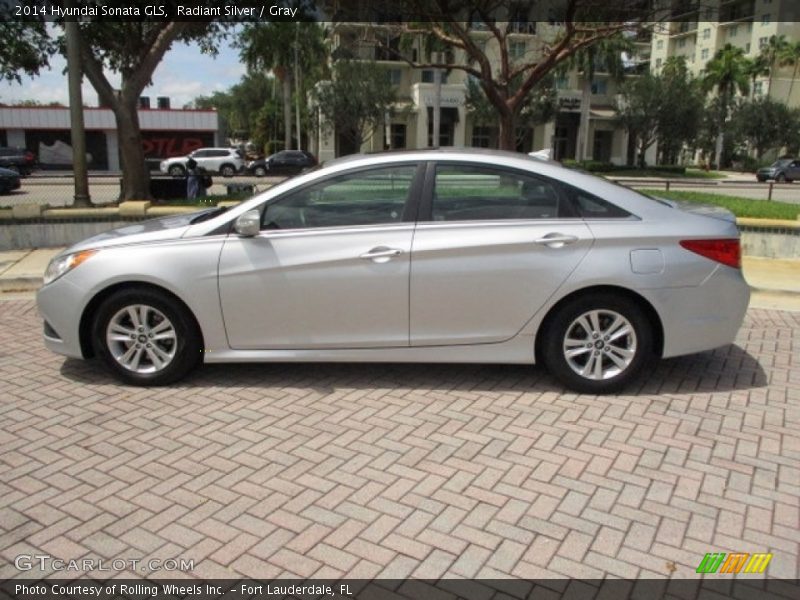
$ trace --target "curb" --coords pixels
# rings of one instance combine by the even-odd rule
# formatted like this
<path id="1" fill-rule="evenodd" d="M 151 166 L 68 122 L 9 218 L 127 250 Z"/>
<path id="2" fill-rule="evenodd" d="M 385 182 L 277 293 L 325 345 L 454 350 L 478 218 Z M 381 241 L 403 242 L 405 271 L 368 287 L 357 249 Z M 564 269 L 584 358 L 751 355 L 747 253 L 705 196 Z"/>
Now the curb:
<path id="1" fill-rule="evenodd" d="M 43 285 L 43 277 L 39 276 L 31 276 L 29 277 L 24 277 L 4 278 L 0 277 L 0 293 L 15 292 L 35 292 Z"/>

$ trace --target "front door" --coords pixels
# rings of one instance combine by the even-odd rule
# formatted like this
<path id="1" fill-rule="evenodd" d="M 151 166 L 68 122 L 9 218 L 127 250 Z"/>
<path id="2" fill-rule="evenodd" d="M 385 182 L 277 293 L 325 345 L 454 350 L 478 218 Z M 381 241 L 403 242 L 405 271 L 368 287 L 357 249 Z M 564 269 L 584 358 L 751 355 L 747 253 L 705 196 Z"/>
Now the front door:
<path id="1" fill-rule="evenodd" d="M 232 234 L 222 249 L 219 270 L 220 301 L 230 346 L 235 349 L 293 349 L 395 347 L 408 345 L 408 290 L 411 243 L 415 226 L 406 211 L 417 169 L 415 163 L 396 166 L 371 168 L 332 177 L 277 198 L 264 206 L 261 233 L 253 238 L 243 238 Z"/>

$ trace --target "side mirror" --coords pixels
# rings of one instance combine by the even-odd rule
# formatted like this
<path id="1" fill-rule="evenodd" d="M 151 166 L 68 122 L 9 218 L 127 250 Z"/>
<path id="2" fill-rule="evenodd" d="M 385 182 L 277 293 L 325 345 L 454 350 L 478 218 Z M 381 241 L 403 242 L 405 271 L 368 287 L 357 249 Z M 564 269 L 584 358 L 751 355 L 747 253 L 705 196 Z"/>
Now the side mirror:
<path id="1" fill-rule="evenodd" d="M 238 235 L 245 237 L 252 237 L 257 235 L 260 230 L 260 213 L 258 209 L 251 209 L 239 216 L 234 223 L 234 229 Z"/>

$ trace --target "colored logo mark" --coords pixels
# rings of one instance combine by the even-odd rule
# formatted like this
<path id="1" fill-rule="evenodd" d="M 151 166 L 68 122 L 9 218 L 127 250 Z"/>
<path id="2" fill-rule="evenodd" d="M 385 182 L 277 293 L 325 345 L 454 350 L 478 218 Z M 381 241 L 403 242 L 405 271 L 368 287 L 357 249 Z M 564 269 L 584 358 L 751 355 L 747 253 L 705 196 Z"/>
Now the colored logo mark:
<path id="1" fill-rule="evenodd" d="M 696 570 L 697 573 L 711 574 L 718 573 L 722 574 L 725 573 L 764 573 L 773 556 L 771 553 L 756 553 L 752 554 L 746 553 L 706 553 Z"/>

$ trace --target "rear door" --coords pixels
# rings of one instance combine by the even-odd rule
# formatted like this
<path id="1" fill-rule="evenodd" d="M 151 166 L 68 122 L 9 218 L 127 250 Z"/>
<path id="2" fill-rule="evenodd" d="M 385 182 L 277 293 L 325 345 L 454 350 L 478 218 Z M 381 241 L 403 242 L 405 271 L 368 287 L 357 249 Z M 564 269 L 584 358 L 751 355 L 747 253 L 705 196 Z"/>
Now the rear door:
<path id="1" fill-rule="evenodd" d="M 556 184 L 524 172 L 475 164 L 440 163 L 431 166 L 426 181 L 426 193 L 412 247 L 410 303 L 410 334 L 412 346 L 467 344 L 499 342 L 513 337 L 551 296 L 585 256 L 594 241 L 590 229 L 574 214 L 569 202 Z"/>

